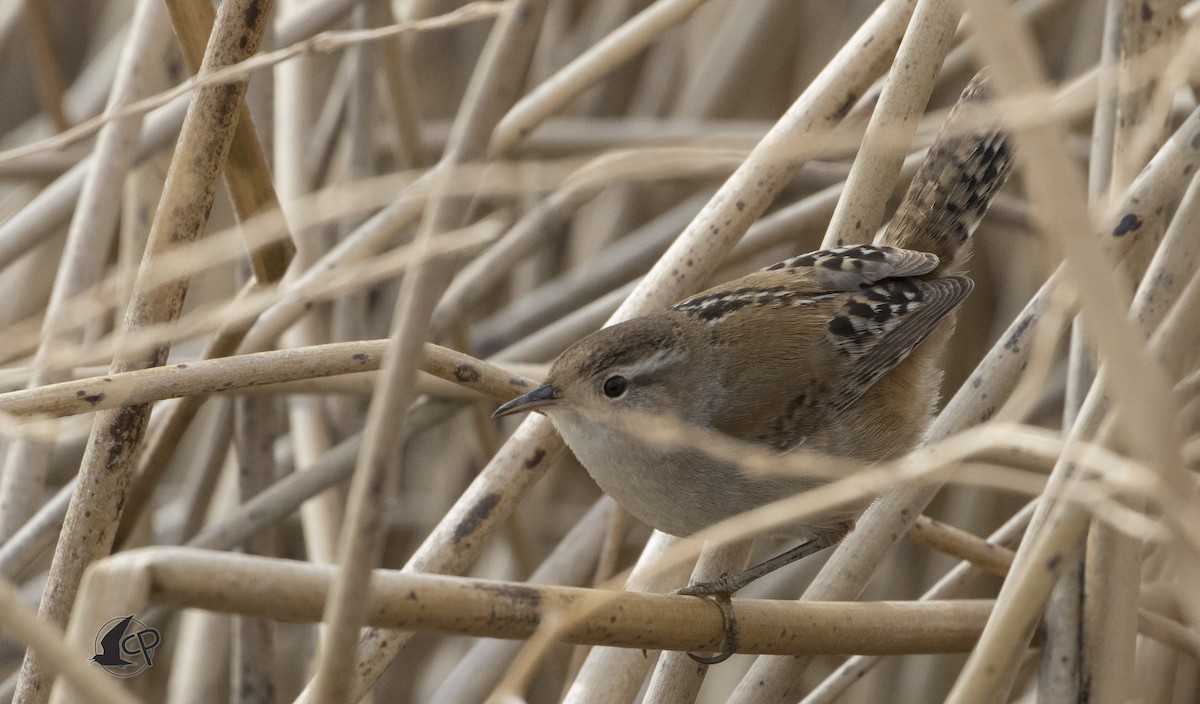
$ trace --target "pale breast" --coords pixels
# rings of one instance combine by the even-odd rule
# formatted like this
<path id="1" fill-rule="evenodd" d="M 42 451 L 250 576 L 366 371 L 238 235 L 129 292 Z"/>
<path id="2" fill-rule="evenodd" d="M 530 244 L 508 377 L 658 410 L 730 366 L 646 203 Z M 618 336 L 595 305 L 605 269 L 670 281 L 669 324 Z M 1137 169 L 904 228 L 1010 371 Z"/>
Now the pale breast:
<path id="1" fill-rule="evenodd" d="M 550 413 L 550 418 L 568 445 L 602 490 L 638 519 L 651 527 L 673 535 L 686 536 L 727 518 L 812 488 L 822 483 L 814 479 L 751 478 L 730 464 L 716 461 L 696 452 L 674 451 L 664 452 L 613 429 L 602 429 L 571 413 Z M 827 525 L 845 521 L 844 512 L 804 519 L 770 534 L 807 538 L 826 529 Z"/>

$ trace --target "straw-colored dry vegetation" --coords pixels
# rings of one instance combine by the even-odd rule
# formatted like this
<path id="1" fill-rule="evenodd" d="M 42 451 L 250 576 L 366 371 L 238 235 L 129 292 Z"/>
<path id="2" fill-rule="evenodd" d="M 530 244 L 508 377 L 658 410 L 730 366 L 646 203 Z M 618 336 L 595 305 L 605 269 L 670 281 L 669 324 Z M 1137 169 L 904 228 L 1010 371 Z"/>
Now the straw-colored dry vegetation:
<path id="1" fill-rule="evenodd" d="M 1170 0 L 853 0 L 394 0 L 179 0 L 12 0 L 0 4 L 0 630 L 0 697 L 17 702 L 635 702 L 1195 702 L 1200 695 L 1200 371 L 1200 179 L 1200 8 Z M 661 421 L 642 432 L 744 459 L 747 471 L 822 472 L 835 482 L 683 540 L 652 533 L 603 498 L 543 417 L 492 420 L 494 406 L 533 387 L 557 352 L 586 333 L 824 243 L 868 241 L 888 218 L 963 85 L 983 66 L 991 67 L 992 106 L 1013 134 L 1018 166 L 977 233 L 970 273 L 976 282 L 946 359 L 943 410 L 909 458 L 876 467 L 805 454 L 778 459 Z M 712 602 L 664 594 L 688 581 L 735 570 L 750 558 L 747 539 L 810 511 L 881 495 L 840 546 L 773 574 L 737 595 L 742 654 L 708 669 L 682 654 L 720 650 L 723 620 Z M 163 634 L 150 670 L 119 680 L 91 662 L 103 623 L 131 614 Z M 752 548 L 757 559 L 786 546 L 765 537 Z"/>

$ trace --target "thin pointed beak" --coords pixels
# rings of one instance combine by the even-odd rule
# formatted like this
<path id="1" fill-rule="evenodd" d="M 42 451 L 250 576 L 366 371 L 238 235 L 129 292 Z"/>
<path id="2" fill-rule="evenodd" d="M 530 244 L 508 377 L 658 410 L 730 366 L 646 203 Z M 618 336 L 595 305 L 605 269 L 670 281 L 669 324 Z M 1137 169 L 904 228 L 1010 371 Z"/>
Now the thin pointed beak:
<path id="1" fill-rule="evenodd" d="M 554 405 L 559 398 L 557 390 L 550 384 L 546 384 L 526 394 L 512 400 L 502 405 L 493 413 L 493 417 L 499 417 L 525 411 L 531 411 L 548 406 Z"/>

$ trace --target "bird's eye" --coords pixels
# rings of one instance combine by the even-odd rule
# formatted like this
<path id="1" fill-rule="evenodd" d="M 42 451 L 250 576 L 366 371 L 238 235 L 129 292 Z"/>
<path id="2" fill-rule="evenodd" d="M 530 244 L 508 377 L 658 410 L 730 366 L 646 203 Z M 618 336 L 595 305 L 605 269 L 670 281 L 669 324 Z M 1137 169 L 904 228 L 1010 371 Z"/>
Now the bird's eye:
<path id="1" fill-rule="evenodd" d="M 617 398 L 624 394 L 627 388 L 628 383 L 625 377 L 619 375 L 615 375 L 608 378 L 603 385 L 603 391 L 606 396 L 610 398 Z"/>

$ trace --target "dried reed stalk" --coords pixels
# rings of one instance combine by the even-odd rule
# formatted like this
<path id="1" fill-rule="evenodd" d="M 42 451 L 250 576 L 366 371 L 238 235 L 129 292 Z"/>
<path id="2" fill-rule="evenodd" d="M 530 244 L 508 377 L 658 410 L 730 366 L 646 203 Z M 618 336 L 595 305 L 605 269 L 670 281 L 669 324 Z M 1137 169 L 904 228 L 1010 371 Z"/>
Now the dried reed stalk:
<path id="1" fill-rule="evenodd" d="M 0 445 L 0 561 L 7 630 L 21 649 L 0 648 L 0 701 L 323 701 L 548 702 L 668 702 L 1001 701 L 1008 699 L 1187 702 L 1200 690 L 1200 603 L 1186 586 L 1200 579 L 1200 519 L 1194 507 L 1200 354 L 1197 219 L 1200 115 L 1194 90 L 1200 33 L 1196 3 L 1056 0 L 956 4 L 943 0 L 795 4 L 794 0 L 569 0 L 280 3 L 266 53 L 235 45 L 252 0 L 226 0 L 212 42 L 235 38 L 232 55 L 191 84 L 215 17 L 206 1 L 168 1 L 174 32 L 152 17 L 153 3 L 75 2 L 69 23 L 59 2 L 0 3 L 1 86 L 11 98 L 0 105 Z M 993 75 L 997 111 L 1015 135 L 1022 166 L 976 235 L 975 292 L 963 311 L 947 361 L 947 401 L 921 448 L 899 464 L 867 468 L 796 453 L 783 458 L 654 418 L 633 431 L 728 458 L 750 470 L 832 473 L 832 484 L 679 540 L 640 529 L 594 490 L 542 418 L 511 426 L 489 420 L 491 406 L 528 388 L 560 350 L 591 330 L 671 303 L 690 292 L 826 243 L 869 241 L 889 215 L 964 81 L 985 63 Z M 841 500 L 883 494 L 833 554 L 756 583 L 734 602 L 748 656 L 703 669 L 678 652 L 719 649 L 721 618 L 711 603 L 656 594 L 695 580 L 743 565 L 751 537 Z M 121 688 L 86 660 L 103 622 L 132 612 L 161 629 L 171 650 Z M 177 201 L 194 205 L 185 240 L 211 225 L 214 234 L 163 253 L 164 222 Z M 132 421 L 128 452 L 106 469 L 104 432 L 113 417 Z M 226 96 L 200 150 L 188 103 Z M 188 307 L 157 293 L 191 280 Z M 31 621 L 34 594 L 48 577 L 42 622 Z M 972 651 L 963 659 L 909 653 Z"/>

